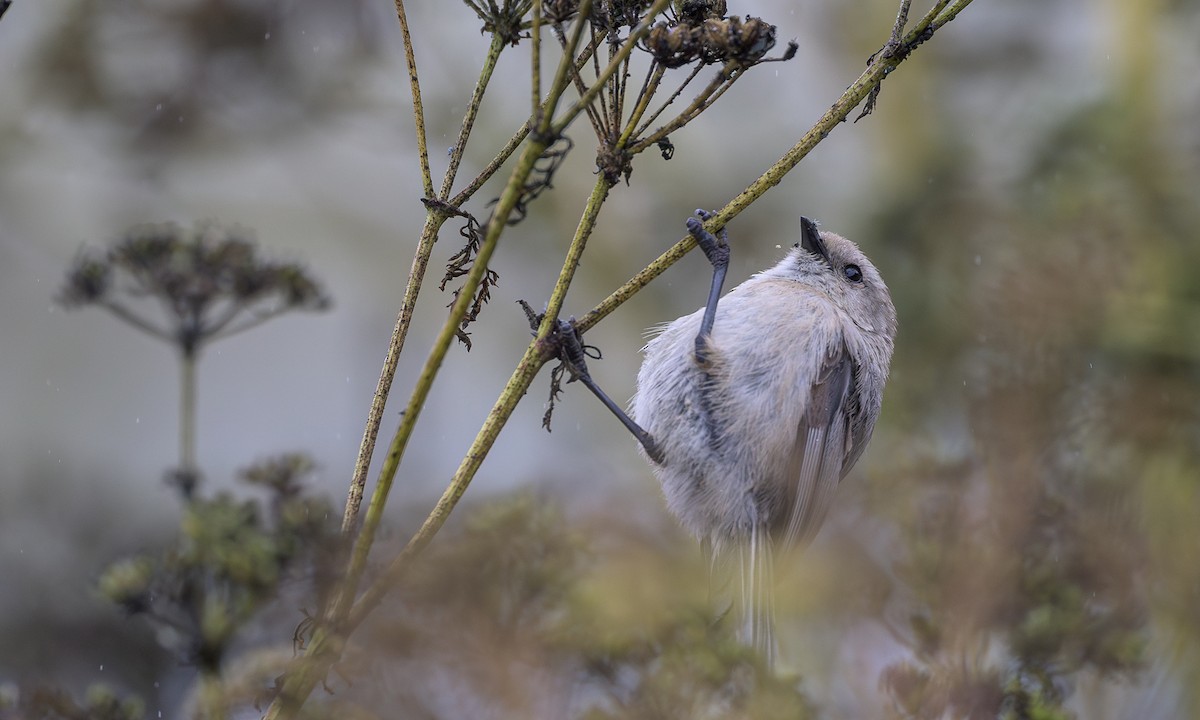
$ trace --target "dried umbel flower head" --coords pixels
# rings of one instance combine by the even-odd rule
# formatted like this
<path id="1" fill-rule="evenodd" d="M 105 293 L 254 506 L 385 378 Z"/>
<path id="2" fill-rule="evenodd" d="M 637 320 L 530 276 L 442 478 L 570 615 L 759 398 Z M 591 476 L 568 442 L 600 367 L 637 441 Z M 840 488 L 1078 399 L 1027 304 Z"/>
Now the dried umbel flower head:
<path id="1" fill-rule="evenodd" d="M 664 67 L 675 68 L 690 64 L 698 60 L 706 64 L 713 63 L 736 62 L 749 66 L 759 63 L 775 44 L 776 27 L 759 18 L 747 17 L 743 20 L 736 17 L 728 18 L 710 14 L 700 20 L 697 11 L 689 14 L 680 14 L 680 18 L 675 24 L 659 23 L 652 28 L 641 45 Z M 788 60 L 795 54 L 796 46 L 792 43 L 781 60 Z"/>
<path id="2" fill-rule="evenodd" d="M 99 302 L 105 297 L 111 288 L 112 268 L 104 259 L 82 251 L 69 269 L 67 280 L 60 294 L 59 301 L 66 307 L 71 308 Z"/>
<path id="3" fill-rule="evenodd" d="M 542 7 L 543 16 L 548 22 L 559 24 L 567 22 L 578 12 L 579 0 L 544 0 Z"/>
<path id="4" fill-rule="evenodd" d="M 702 57 L 709 62 L 722 62 L 732 60 L 747 64 L 753 64 L 762 58 L 775 44 L 776 27 L 758 18 L 748 17 L 743 21 L 736 17 L 707 19 L 701 26 Z"/>
<path id="5" fill-rule="evenodd" d="M 723 18 L 728 10 L 726 0 L 675 0 L 673 7 L 678 22 L 697 25 L 710 18 Z"/>
<path id="6" fill-rule="evenodd" d="M 58 300 L 68 309 L 92 304 L 104 307 L 137 328 L 194 352 L 204 343 L 248 328 L 289 310 L 324 310 L 331 304 L 318 283 L 301 265 L 263 260 L 247 231 L 208 223 L 191 230 L 172 224 L 149 224 L 131 228 L 105 252 L 85 251 L 78 256 L 69 270 Z M 166 309 L 165 321 L 138 303 L 151 297 Z"/>
<path id="7" fill-rule="evenodd" d="M 673 26 L 660 22 L 650 29 L 643 42 L 643 48 L 652 55 L 657 62 L 668 68 L 675 68 L 690 64 L 700 58 L 702 49 L 700 28 L 694 25 L 681 23 Z"/>
<path id="8" fill-rule="evenodd" d="M 622 27 L 634 27 L 641 21 L 642 17 L 651 4 L 651 0 L 597 0 L 593 5 L 589 19 L 595 31 L 608 32 L 614 31 Z"/>
<path id="9" fill-rule="evenodd" d="M 499 4 L 494 0 L 463 0 L 471 8 L 484 23 L 481 32 L 493 33 L 509 44 L 515 46 L 524 37 L 522 33 L 526 23 L 525 17 L 533 5 L 533 0 L 504 0 Z"/>

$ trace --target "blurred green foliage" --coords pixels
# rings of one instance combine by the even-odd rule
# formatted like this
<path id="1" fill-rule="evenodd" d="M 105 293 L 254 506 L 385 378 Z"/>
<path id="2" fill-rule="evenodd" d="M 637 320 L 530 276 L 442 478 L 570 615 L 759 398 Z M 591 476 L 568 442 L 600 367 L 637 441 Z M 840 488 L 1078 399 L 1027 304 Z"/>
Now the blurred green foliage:
<path id="1" fill-rule="evenodd" d="M 303 581 L 304 593 L 293 599 L 317 611 L 327 595 L 339 544 L 338 517 L 327 501 L 310 496 L 302 490 L 301 478 L 312 470 L 310 459 L 293 453 L 252 466 L 241 475 L 244 482 L 268 490 L 266 499 L 238 499 L 229 491 L 191 499 L 184 508 L 179 537 L 168 547 L 115 562 L 98 578 L 100 592 L 131 614 L 145 618 L 156 627 L 158 640 L 207 675 L 221 676 L 230 648 L 267 607 L 280 598 L 285 582 Z"/>

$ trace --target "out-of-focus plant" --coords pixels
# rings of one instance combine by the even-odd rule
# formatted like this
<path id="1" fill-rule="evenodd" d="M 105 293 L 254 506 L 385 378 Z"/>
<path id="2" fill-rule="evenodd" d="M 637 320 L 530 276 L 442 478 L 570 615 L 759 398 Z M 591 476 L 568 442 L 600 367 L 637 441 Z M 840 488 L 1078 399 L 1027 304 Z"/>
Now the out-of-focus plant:
<path id="1" fill-rule="evenodd" d="M 130 614 L 144 618 L 156 626 L 158 641 L 198 668 L 204 681 L 200 703 L 205 717 L 225 716 L 226 692 L 222 676 L 231 646 L 265 606 L 278 598 L 285 581 L 303 580 L 312 592 L 307 594 L 311 614 L 319 613 L 331 583 L 337 540 L 335 517 L 329 502 L 305 495 L 301 480 L 313 467 L 305 456 L 291 453 L 253 466 L 241 473 L 242 482 L 267 492 L 266 500 L 240 499 L 225 491 L 210 498 L 196 498 L 185 507 L 180 534 L 173 545 L 160 552 L 140 555 L 114 563 L 99 579 L 99 591 Z"/>
<path id="2" fill-rule="evenodd" d="M 371 680 L 340 692 L 342 704 L 360 701 L 371 707 L 404 707 L 412 717 L 452 717 L 477 702 L 486 703 L 490 715 L 504 717 L 551 717 L 580 720 L 682 720 L 741 717 L 798 720 L 816 716 L 797 680 L 772 677 L 752 651 L 737 642 L 732 626 L 712 619 L 703 583 L 678 583 L 671 553 L 654 552 L 635 537 L 620 547 L 593 548 L 587 531 L 548 498 L 524 491 L 466 509 L 461 527 L 449 530 L 415 561 L 408 579 L 366 624 L 362 638 L 344 660 L 347 671 Z M 596 521 L 615 531 L 614 518 L 599 517 Z M 702 567 L 697 553 L 690 564 Z"/>
<path id="3" fill-rule="evenodd" d="M 132 0 L 81 0 L 63 8 L 27 69 L 38 99 L 71 112 L 103 117 L 122 130 L 113 139 L 130 147 L 130 157 L 144 162 L 196 151 L 211 154 L 274 140 L 318 118 L 336 116 L 352 103 L 358 88 L 344 79 L 368 69 L 383 47 L 384 37 L 367 0 L 348 0 L 334 9 L 319 0 L 299 0 L 283 5 L 273 0 L 243 0 L 234 3 L 185 0 L 165 4 Z"/>
<path id="4" fill-rule="evenodd" d="M 101 684 L 94 684 L 87 689 L 83 703 L 78 703 L 66 693 L 54 688 L 40 687 L 23 692 L 15 687 L 0 687 L 0 717 L 4 720 L 142 720 L 145 716 L 145 707 L 141 700 L 135 697 L 121 698 L 110 688 Z"/>
<path id="5" fill-rule="evenodd" d="M 633 157 L 652 147 L 668 160 L 676 150 L 669 135 L 697 118 L 738 79 L 764 61 L 775 43 L 775 27 L 760 18 L 729 17 L 725 0 L 689 0 L 668 5 L 667 0 L 538 0 L 467 1 L 492 38 L 441 184 L 436 193 L 429 162 L 420 83 L 404 1 L 396 0 L 412 95 L 426 217 L 349 488 L 342 528 L 351 547 L 343 579 L 312 634 L 306 654 L 289 672 L 266 717 L 294 717 L 342 654 L 348 637 L 409 571 L 411 564 L 447 520 L 539 369 L 561 355 L 559 318 L 567 292 L 609 192 L 620 180 L 631 181 Z M 563 266 L 531 342 L 438 503 L 417 532 L 364 592 L 360 587 L 395 476 L 432 385 L 455 338 L 469 346 L 467 330 L 488 300 L 497 275 L 489 266 L 503 231 L 526 216 L 535 201 L 549 189 L 565 155 L 575 145 L 564 133 L 583 114 L 597 137 L 596 180 L 564 256 Z M 909 27 L 909 0 L 903 0 L 888 40 L 825 115 L 752 184 L 712 216 L 708 229 L 717 231 L 774 185 L 865 100 L 864 114 L 874 107 L 880 82 L 917 48 L 970 4 L 970 0 L 937 0 L 926 14 Z M 370 463 L 399 358 L 440 229 L 450 218 L 461 218 L 465 246 L 450 259 L 442 288 L 459 278 L 450 312 L 427 357 L 386 454 L 364 516 L 359 518 Z M 453 195 L 457 172 L 500 53 L 527 40 L 530 48 L 530 117 L 475 178 Z M 571 326 L 579 334 L 589 329 L 696 246 L 689 234 Z M 484 183 L 511 160 L 511 170 L 503 191 L 482 220 L 467 205 Z M 681 110 L 674 104 L 694 79 L 707 69 L 715 69 L 708 84 Z M 556 69 L 547 84 L 542 76 L 543 53 L 557 53 Z M 793 44 L 778 59 L 789 59 L 796 49 Z M 660 91 L 674 84 L 675 89 L 659 101 Z"/>
<path id="6" fill-rule="evenodd" d="M 165 550 L 124 559 L 110 566 L 98 580 L 101 593 L 132 615 L 144 617 L 156 627 L 158 641 L 200 670 L 199 713 L 207 718 L 225 717 L 228 702 L 223 672 L 230 648 L 265 605 L 278 598 L 283 581 L 301 574 L 310 582 L 310 614 L 319 615 L 327 599 L 338 538 L 329 503 L 305 494 L 302 479 L 313 470 L 311 461 L 303 454 L 289 454 L 249 467 L 239 479 L 266 495 L 266 499 L 239 500 L 227 491 L 208 498 L 197 492 L 200 476 L 195 456 L 196 364 L 203 349 L 216 340 L 249 330 L 288 311 L 327 309 L 329 300 L 316 280 L 300 265 L 263 260 L 245 231 L 204 224 L 191 231 L 165 224 L 140 226 L 129 230 L 105 252 L 83 251 L 70 267 L 59 300 L 67 307 L 99 306 L 144 333 L 177 347 L 181 364 L 180 466 L 167 475 L 186 502 L 179 537 Z"/>
<path id="7" fill-rule="evenodd" d="M 263 260 L 246 231 L 209 224 L 189 230 L 170 223 L 133 227 L 104 252 L 83 250 L 72 265 L 59 299 L 68 308 L 95 306 L 105 309 L 134 328 L 177 347 L 181 365 L 180 460 L 171 477 L 186 499 L 192 498 L 200 478 L 195 456 L 196 366 L 201 351 L 212 342 L 250 329 L 286 312 L 326 310 L 331 302 L 315 279 L 301 265 Z"/>
<path id="8" fill-rule="evenodd" d="M 1200 281 L 1194 232 L 1200 221 L 1194 204 L 1173 185 L 1190 173 L 1159 144 L 1154 111 L 1137 101 L 1153 78 L 1143 76 L 1133 87 L 1115 86 L 1112 97 L 1085 105 L 1045 131 L 1025 171 L 997 194 L 975 193 L 961 185 L 962 168 L 949 152 L 926 158 L 935 189 L 897 198 L 897 208 L 880 219 L 902 251 L 939 246 L 938 265 L 918 268 L 936 283 L 899 283 L 913 321 L 904 325 L 926 358 L 933 348 L 952 360 L 935 368 L 911 367 L 909 394 L 946 393 L 947 366 L 960 366 L 970 441 L 949 458 L 919 457 L 887 481 L 888 492 L 914 498 L 913 505 L 879 512 L 901 532 L 890 559 L 904 620 L 881 618 L 912 654 L 881 677 L 897 718 L 1094 718 L 1099 700 L 1081 688 L 1129 686 L 1150 666 L 1160 687 L 1195 685 L 1196 613 L 1180 611 L 1197 597 L 1195 563 L 1187 563 L 1200 495 L 1195 468 L 1200 467 L 1200 344 L 1193 291 Z M 970 298 L 968 308 L 951 322 L 946 297 Z M 1196 707 L 1195 698 L 1184 698 L 1179 717 Z M 1155 66 L 1138 64 L 1130 78 Z"/>

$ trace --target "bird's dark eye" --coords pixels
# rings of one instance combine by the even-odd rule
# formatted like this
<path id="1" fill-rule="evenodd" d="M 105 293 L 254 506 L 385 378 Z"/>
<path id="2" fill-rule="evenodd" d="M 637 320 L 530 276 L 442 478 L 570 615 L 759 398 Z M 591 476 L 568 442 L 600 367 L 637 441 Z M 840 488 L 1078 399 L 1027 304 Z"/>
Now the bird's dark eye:
<path id="1" fill-rule="evenodd" d="M 862 273 L 859 267 L 853 264 L 849 264 L 843 267 L 844 276 L 851 282 L 860 283 L 863 281 Z"/>

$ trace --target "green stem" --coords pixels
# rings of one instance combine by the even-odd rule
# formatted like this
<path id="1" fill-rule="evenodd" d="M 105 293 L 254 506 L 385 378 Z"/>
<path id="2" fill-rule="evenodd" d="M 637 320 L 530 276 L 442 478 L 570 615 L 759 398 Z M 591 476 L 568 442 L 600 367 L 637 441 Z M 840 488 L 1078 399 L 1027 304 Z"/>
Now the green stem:
<path id="1" fill-rule="evenodd" d="M 345 622 L 336 627 L 319 627 L 311 639 L 305 657 L 290 669 L 279 696 L 268 710 L 263 720 L 294 716 L 310 693 L 341 655 L 347 636 L 357 628 L 406 570 L 411 562 L 436 534 L 460 499 L 520 400 L 526 392 L 540 369 L 552 356 L 544 341 L 550 324 L 544 321 L 538 338 L 530 344 L 476 437 L 443 495 L 420 529 L 382 575 L 354 606 Z M 608 188 L 603 178 L 598 177 L 547 307 L 557 313 L 562 306 L 587 240 L 591 233 Z"/>
<path id="2" fill-rule="evenodd" d="M 882 53 L 874 58 L 867 68 L 804 136 L 758 178 L 720 210 L 706 225 L 711 230 L 722 227 L 771 188 L 778 184 L 811 150 L 845 120 L 851 111 L 861 103 L 888 73 L 892 72 L 907 56 L 883 57 Z M 695 247 L 695 240 L 688 234 L 577 321 L 576 325 L 580 332 L 586 332 Z M 959 0 L 952 5 L 941 1 L 903 38 L 906 44 L 913 43 L 929 29 L 936 30 L 956 17 L 973 0 Z"/>
<path id="3" fill-rule="evenodd" d="M 705 88 L 680 114 L 648 136 L 641 139 L 629 148 L 630 154 L 637 154 L 687 124 L 714 103 L 737 80 L 744 75 L 746 69 L 734 61 L 725 65 Z M 679 93 L 679 90 L 658 110 L 660 112 L 672 103 Z M 657 118 L 658 112 L 646 121 L 647 126 Z"/>
<path id="4" fill-rule="evenodd" d="M 371 460 L 375 449 L 387 400 L 393 383 L 399 360 L 412 319 L 415 306 L 439 231 L 447 216 L 431 209 L 427 215 L 417 249 L 414 256 L 399 313 L 393 329 L 385 359 L 369 411 L 366 425 L 355 464 L 344 513 L 342 528 L 343 537 L 349 538 L 356 526 Z"/>
<path id="5" fill-rule="evenodd" d="M 532 11 L 531 36 L 531 111 L 535 117 L 541 103 L 541 76 L 540 69 L 541 57 L 540 53 L 541 47 L 542 5 L 541 0 L 535 0 Z"/>
<path id="6" fill-rule="evenodd" d="M 449 197 L 469 137 L 479 110 L 483 96 L 492 76 L 499 57 L 506 44 L 500 34 L 493 33 L 486 57 L 470 101 L 456 142 L 451 152 L 449 163 L 438 198 L 444 201 Z"/>
<path id="7" fill-rule="evenodd" d="M 461 191 L 448 201 L 453 207 L 461 207 L 487 180 L 491 178 L 516 150 L 528 135 L 532 126 L 533 118 L 519 128 L 505 145 L 479 174 Z"/>
<path id="8" fill-rule="evenodd" d="M 553 112 L 566 88 L 568 75 L 573 68 L 573 61 L 575 52 L 578 47 L 584 29 L 587 25 L 592 6 L 592 0 L 583 0 L 580 4 L 574 28 L 569 40 L 564 46 L 562 55 L 546 101 L 542 107 L 543 114 L 536 124 L 539 134 L 546 134 L 550 128 Z M 558 132 L 563 128 L 557 128 Z"/>
<path id="9" fill-rule="evenodd" d="M 414 125 L 416 131 L 424 197 L 433 197 L 432 177 L 430 168 L 424 117 L 417 67 L 403 0 L 393 0 L 402 34 L 402 41 L 405 51 L 406 66 L 408 70 L 413 106 Z"/>
<path id="10" fill-rule="evenodd" d="M 542 113 L 542 106 L 535 100 L 534 105 L 535 109 L 529 120 L 520 128 L 513 135 L 506 144 L 480 173 L 463 189 L 447 202 L 454 207 L 461 207 L 508 159 L 529 133 Z M 577 57 L 574 68 L 577 72 L 596 49 L 595 44 L 589 44 Z"/>
<path id="11" fill-rule="evenodd" d="M 466 490 L 520 400 L 524 396 L 538 371 L 552 357 L 544 339 L 548 337 L 559 315 L 583 253 L 609 189 L 607 181 L 601 176 L 596 180 L 548 303 L 537 337 L 529 346 L 497 400 L 440 499 L 416 534 L 354 607 L 346 629 L 351 632 L 362 621 L 404 574 L 413 558 L 422 550 L 440 529 Z"/>
<path id="12" fill-rule="evenodd" d="M 197 412 L 196 391 L 196 350 L 184 348 L 181 353 L 180 404 L 180 461 L 180 470 L 194 477 L 197 472 L 196 459 L 196 416 Z"/>
<path id="13" fill-rule="evenodd" d="M 375 449 L 384 411 L 421 287 L 438 233 L 449 216 L 445 213 L 431 208 L 427 210 L 426 220 L 411 267 L 404 295 L 369 412 L 348 492 L 342 526 L 343 535 L 348 538 L 356 526 L 371 460 Z M 461 126 L 443 181 L 439 198 L 445 200 L 449 195 L 485 91 L 493 74 L 497 60 L 504 44 L 498 35 L 494 35 Z M 413 97 L 414 105 L 414 120 L 417 125 L 418 145 L 424 148 L 424 128 L 420 108 L 420 96 L 414 73 Z M 422 177 L 428 177 L 427 153 L 422 153 Z M 412 56 L 405 29 L 406 56 Z M 427 182 L 427 197 L 431 197 L 432 185 Z M 403 4 L 398 2 L 398 13 L 403 14 Z"/>
<path id="14" fill-rule="evenodd" d="M 648 108 L 665 72 L 665 66 L 655 62 L 638 96 L 638 101 L 617 143 L 617 147 L 626 147 L 638 124 Z"/>
<path id="15" fill-rule="evenodd" d="M 334 608 L 334 617 L 342 617 L 355 593 L 399 464 L 433 383 L 449 348 L 482 280 L 508 218 L 536 161 L 547 147 L 546 142 L 533 139 L 525 148 L 492 217 L 487 224 L 485 235 L 471 269 L 427 358 L 391 443 L 365 516 L 363 527 L 357 538 L 339 599 Z"/>
<path id="16" fill-rule="evenodd" d="M 425 363 L 390 446 L 349 561 L 349 567 L 327 614 L 327 622 L 313 635 L 309 650 L 300 663 L 289 672 L 279 695 L 268 710 L 265 719 L 279 718 L 283 712 L 289 718 L 297 711 L 340 654 L 346 631 L 344 622 L 350 610 L 402 456 L 438 370 L 479 285 L 502 232 L 535 162 L 546 148 L 546 143 L 534 139 L 523 151 L 493 214 L 473 266 Z"/>
<path id="17" fill-rule="evenodd" d="M 618 70 L 640 40 L 649 32 L 654 18 L 665 10 L 669 0 L 655 0 L 654 4 L 647 11 L 641 24 L 633 30 L 602 72 L 597 77 L 588 90 L 553 123 L 549 123 L 549 113 L 543 119 L 542 132 L 549 131 L 551 135 L 557 136 L 572 122 L 577 115 L 590 105 L 595 98 L 603 89 L 609 78 Z M 572 49 L 577 46 L 581 27 L 576 29 L 576 35 L 573 39 Z M 581 3 L 579 22 L 582 26 L 584 17 L 584 8 Z M 584 0 L 589 10 L 591 3 Z M 560 65 L 560 74 L 564 69 Z"/>

